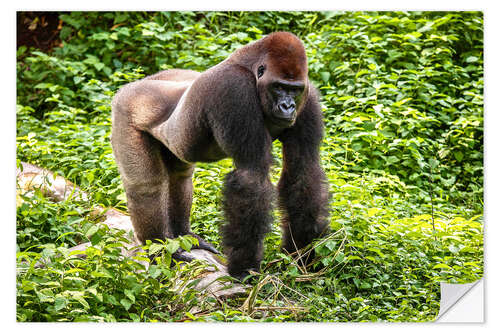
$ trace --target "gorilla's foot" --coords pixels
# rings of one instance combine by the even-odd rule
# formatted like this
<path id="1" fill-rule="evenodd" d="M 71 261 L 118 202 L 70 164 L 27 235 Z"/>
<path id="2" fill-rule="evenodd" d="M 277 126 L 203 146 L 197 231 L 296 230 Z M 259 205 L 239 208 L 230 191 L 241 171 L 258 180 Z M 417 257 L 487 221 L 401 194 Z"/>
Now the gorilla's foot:
<path id="1" fill-rule="evenodd" d="M 230 275 L 241 282 L 253 284 L 255 281 L 256 283 L 257 277 L 253 274 L 251 272 L 251 271 L 255 272 L 259 272 L 259 270 L 254 268 L 252 268 L 239 272 L 234 272 Z"/>
<path id="2" fill-rule="evenodd" d="M 188 235 L 192 236 L 198 240 L 198 245 L 193 245 L 192 249 L 198 249 L 207 251 L 215 254 L 220 255 L 220 252 L 210 243 L 206 241 L 198 235 L 189 231 Z M 191 253 L 180 248 L 172 254 L 172 259 L 179 261 L 190 262 L 195 259 L 200 259 Z"/>
<path id="3" fill-rule="evenodd" d="M 217 254 L 219 255 L 220 253 L 212 244 L 206 241 L 198 235 L 192 232 L 190 232 L 187 234 L 197 239 L 199 244 L 197 245 L 193 245 L 193 249 L 199 249 L 206 250 L 215 254 Z"/>
<path id="4" fill-rule="evenodd" d="M 176 260 L 174 261 L 179 261 L 190 262 L 195 259 L 197 258 L 190 253 L 184 250 L 179 248 L 177 251 L 172 254 L 172 259 Z M 172 261 L 172 265 L 174 264 Z"/>

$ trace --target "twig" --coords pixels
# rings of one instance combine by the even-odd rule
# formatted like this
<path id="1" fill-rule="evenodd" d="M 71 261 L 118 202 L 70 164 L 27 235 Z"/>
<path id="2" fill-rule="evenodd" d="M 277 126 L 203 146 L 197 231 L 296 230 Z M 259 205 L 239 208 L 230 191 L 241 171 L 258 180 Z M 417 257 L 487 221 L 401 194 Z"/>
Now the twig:
<path id="1" fill-rule="evenodd" d="M 297 264 L 299 260 L 302 265 L 302 268 L 298 263 L 297 266 L 301 270 L 303 274 L 307 274 L 307 271 L 306 266 L 302 259 L 302 256 L 294 240 L 291 228 L 289 223 L 288 222 L 288 227 L 290 234 L 290 236 L 296 251 L 294 252 L 298 254 L 297 259 L 298 260 L 294 260 Z"/>

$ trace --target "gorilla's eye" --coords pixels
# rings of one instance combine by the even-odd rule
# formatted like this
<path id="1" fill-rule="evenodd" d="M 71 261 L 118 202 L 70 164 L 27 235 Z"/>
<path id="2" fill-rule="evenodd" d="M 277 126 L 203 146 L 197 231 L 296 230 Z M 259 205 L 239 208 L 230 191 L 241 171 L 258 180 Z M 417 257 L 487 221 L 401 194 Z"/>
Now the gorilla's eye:
<path id="1" fill-rule="evenodd" d="M 260 65 L 262 66 L 259 66 L 257 74 L 259 79 L 261 76 L 262 78 L 262 74 L 263 75 L 265 70 L 265 66 L 264 65 Z"/>

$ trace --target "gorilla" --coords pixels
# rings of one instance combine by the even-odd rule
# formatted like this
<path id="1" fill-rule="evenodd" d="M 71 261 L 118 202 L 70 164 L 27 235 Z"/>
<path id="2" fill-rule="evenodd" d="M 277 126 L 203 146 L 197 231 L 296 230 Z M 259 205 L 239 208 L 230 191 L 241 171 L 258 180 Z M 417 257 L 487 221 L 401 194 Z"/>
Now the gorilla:
<path id="1" fill-rule="evenodd" d="M 282 217 L 282 249 L 292 253 L 304 247 L 328 229 L 328 189 L 325 175 L 320 165 L 319 148 L 323 134 L 323 124 L 318 92 L 309 81 L 305 49 L 299 38 L 289 32 L 276 32 L 238 49 L 222 62 L 201 73 L 190 70 L 173 69 L 160 72 L 124 86 L 115 95 L 112 102 L 112 147 L 126 193 L 129 211 L 137 239 L 143 243 L 147 240 L 171 238 L 190 234 L 199 240 L 198 248 L 218 253 L 213 246 L 190 230 L 190 212 L 193 192 L 192 177 L 195 163 L 215 161 L 229 157 L 233 159 L 234 170 L 225 176 L 223 191 L 223 209 L 226 222 L 221 228 L 223 247 L 228 259 L 228 272 L 234 277 L 242 279 L 252 270 L 258 271 L 263 253 L 263 238 L 270 228 L 275 191 L 269 177 L 272 141 L 278 139 L 282 143 L 283 167 L 277 188 L 278 204 Z M 178 260 L 192 260 L 188 252 L 178 251 L 173 257 Z"/>

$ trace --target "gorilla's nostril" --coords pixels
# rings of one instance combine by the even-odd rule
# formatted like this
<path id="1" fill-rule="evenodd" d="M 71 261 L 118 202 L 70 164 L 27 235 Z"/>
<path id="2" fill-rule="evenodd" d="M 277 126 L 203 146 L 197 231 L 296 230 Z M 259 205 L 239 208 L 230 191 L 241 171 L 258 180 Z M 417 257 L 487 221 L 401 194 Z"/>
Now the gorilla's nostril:
<path id="1" fill-rule="evenodd" d="M 295 103 L 293 102 L 283 102 L 279 104 L 279 107 L 281 111 L 288 114 L 289 113 L 293 112 L 295 109 Z"/>

